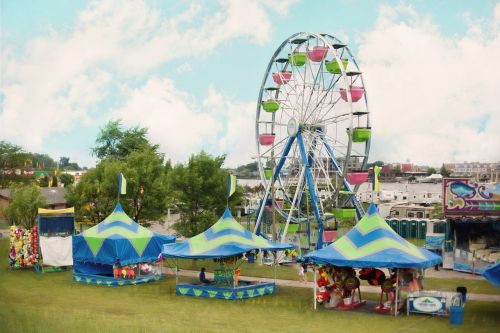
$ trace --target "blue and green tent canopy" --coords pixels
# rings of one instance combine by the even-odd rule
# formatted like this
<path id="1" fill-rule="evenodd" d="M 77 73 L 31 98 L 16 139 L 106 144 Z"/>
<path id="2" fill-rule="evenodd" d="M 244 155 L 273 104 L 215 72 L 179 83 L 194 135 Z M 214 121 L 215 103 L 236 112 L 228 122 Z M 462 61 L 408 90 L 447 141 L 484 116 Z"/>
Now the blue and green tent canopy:
<path id="1" fill-rule="evenodd" d="M 139 262 L 147 262 L 156 260 L 161 251 L 164 244 L 175 242 L 175 236 L 163 235 L 157 234 L 141 226 L 131 219 L 124 211 L 120 203 L 118 203 L 113 211 L 107 218 L 97 225 L 73 237 L 73 261 L 83 263 L 92 263 L 104 265 L 113 265 L 118 259 L 122 265 L 126 265 Z"/>
<path id="2" fill-rule="evenodd" d="M 168 258 L 189 258 L 193 259 L 200 258 L 220 258 L 233 256 L 257 249 L 272 251 L 293 249 L 294 245 L 287 243 L 276 243 L 254 234 L 247 230 L 236 221 L 227 207 L 224 214 L 214 225 L 204 232 L 182 242 L 164 245 L 162 253 L 163 257 Z"/>
<path id="3" fill-rule="evenodd" d="M 500 286 L 500 262 L 489 266 L 483 271 L 483 275 L 488 281 L 494 285 L 499 286 Z"/>
<path id="4" fill-rule="evenodd" d="M 398 235 L 385 221 L 379 214 L 377 206 L 372 203 L 364 217 L 346 234 L 325 248 L 311 252 L 304 256 L 304 260 L 320 264 L 329 264 L 339 266 L 344 266 L 362 268 L 369 267 L 392 268 L 424 268 L 435 265 L 441 262 L 441 257 L 427 250 L 415 246 Z"/>

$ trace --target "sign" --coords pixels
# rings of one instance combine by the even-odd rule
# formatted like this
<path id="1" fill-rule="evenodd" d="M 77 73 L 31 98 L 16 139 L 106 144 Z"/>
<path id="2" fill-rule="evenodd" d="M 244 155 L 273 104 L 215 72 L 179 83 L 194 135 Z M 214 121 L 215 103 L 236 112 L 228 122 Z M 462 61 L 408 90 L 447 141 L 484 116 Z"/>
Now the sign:
<path id="1" fill-rule="evenodd" d="M 471 215 L 476 216 L 495 217 L 500 216 L 500 183 L 488 184 L 483 184 L 473 183 L 464 178 L 456 179 L 447 178 L 443 180 L 443 204 L 445 217 Z"/>
<path id="2" fill-rule="evenodd" d="M 446 314 L 446 297 L 436 296 L 420 296 L 412 297 L 410 296 L 408 300 L 409 308 L 409 312 L 414 312 L 431 314 L 442 315 Z"/>

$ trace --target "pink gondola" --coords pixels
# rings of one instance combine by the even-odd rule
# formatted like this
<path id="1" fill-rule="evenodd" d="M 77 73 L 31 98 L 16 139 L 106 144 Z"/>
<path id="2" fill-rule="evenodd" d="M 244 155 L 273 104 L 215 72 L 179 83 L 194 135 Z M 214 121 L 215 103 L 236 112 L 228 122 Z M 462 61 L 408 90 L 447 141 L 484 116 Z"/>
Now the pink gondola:
<path id="1" fill-rule="evenodd" d="M 267 133 L 269 134 L 260 134 L 259 137 L 259 143 L 264 146 L 268 146 L 273 144 L 275 140 L 275 134 Z"/>
<path id="2" fill-rule="evenodd" d="M 288 83 L 291 79 L 292 75 L 292 72 L 286 71 L 280 71 L 282 72 L 273 73 L 272 75 L 273 79 L 276 84 L 280 85 Z"/>
<path id="3" fill-rule="evenodd" d="M 351 86 L 350 89 L 352 102 L 356 102 L 360 100 L 363 96 L 364 92 L 364 88 L 363 87 Z M 347 94 L 345 89 L 341 88 L 340 91 L 340 95 L 343 100 L 347 102 L 348 101 Z"/>
<path id="4" fill-rule="evenodd" d="M 345 177 L 348 183 L 352 185 L 358 185 L 363 183 L 367 180 L 368 176 L 368 172 L 354 172 L 350 173 L 347 173 Z"/>
<path id="5" fill-rule="evenodd" d="M 326 46 L 315 46 L 313 49 L 308 51 L 308 56 L 311 61 L 316 62 L 320 62 L 324 60 L 325 59 L 328 52 L 328 47 Z"/>

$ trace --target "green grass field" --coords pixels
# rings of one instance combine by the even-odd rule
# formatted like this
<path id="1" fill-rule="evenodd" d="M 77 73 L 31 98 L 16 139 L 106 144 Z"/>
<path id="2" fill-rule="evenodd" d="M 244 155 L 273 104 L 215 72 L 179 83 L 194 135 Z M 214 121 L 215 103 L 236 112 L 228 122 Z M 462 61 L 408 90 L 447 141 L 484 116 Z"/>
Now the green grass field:
<path id="1" fill-rule="evenodd" d="M 311 290 L 303 288 L 279 288 L 277 295 L 242 301 L 228 301 L 175 296 L 174 282 L 172 278 L 162 281 L 148 284 L 115 288 L 78 284 L 71 282 L 71 272 L 40 274 L 29 271 L 16 271 L 7 269 L 5 260 L 0 260 L 0 332 L 203 332 L 326 332 L 331 331 L 362 332 L 367 330 L 375 332 L 493 332 L 500 326 L 500 303 L 468 302 L 465 312 L 464 325 L 452 328 L 448 318 L 413 315 L 408 318 L 404 316 L 397 318 L 373 314 L 323 310 L 313 311 Z M 0 239 L 0 254 L 7 254 L 7 242 Z M 257 266 L 255 270 L 266 269 Z"/>

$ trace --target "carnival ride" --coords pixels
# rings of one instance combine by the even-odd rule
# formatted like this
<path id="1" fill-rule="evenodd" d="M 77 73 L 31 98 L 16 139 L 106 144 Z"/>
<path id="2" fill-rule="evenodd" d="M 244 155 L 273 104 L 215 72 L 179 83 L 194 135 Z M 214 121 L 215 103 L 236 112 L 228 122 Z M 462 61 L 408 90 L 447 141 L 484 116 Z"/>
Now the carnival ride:
<path id="1" fill-rule="evenodd" d="M 236 221 L 228 208 L 217 222 L 204 232 L 182 242 L 163 246 L 162 255 L 166 263 L 174 267 L 176 275 L 176 295 L 226 299 L 232 300 L 258 297 L 275 293 L 276 287 L 275 282 L 252 282 L 239 280 L 239 267 L 242 263 L 244 255 L 254 254 L 257 250 L 273 252 L 280 250 L 294 249 L 294 245 L 285 243 L 276 243 L 254 234 L 247 230 Z M 205 279 L 198 281 L 179 282 L 177 259 L 212 259 L 220 265 L 214 272 L 214 280 L 207 284 Z M 175 263 L 169 263 L 169 260 L 175 260 Z"/>
<path id="2" fill-rule="evenodd" d="M 284 220 L 283 227 L 273 232 L 272 238 L 285 241 L 290 224 L 299 224 L 308 244 L 299 244 L 304 249 L 322 248 L 325 240 L 331 241 L 331 235 L 324 234 L 325 228 L 335 229 L 338 219 L 353 218 L 360 219 L 364 212 L 355 195 L 359 186 L 368 178 L 367 163 L 370 146 L 371 131 L 366 92 L 362 74 L 348 46 L 335 37 L 327 34 L 301 32 L 288 37 L 275 51 L 266 69 L 259 93 L 255 124 L 259 171 L 265 191 L 255 218 L 254 233 L 265 235 L 261 228 L 266 203 L 271 200 L 271 207 L 277 210 Z M 311 224 L 315 220 L 318 234 L 312 235 Z"/>

